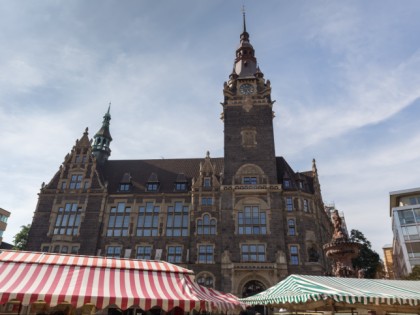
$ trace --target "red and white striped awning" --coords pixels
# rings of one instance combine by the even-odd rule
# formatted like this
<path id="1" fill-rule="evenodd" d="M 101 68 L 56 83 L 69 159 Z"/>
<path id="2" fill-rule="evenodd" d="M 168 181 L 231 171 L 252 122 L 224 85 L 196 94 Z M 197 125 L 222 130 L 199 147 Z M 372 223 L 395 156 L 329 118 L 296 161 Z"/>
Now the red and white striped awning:
<path id="1" fill-rule="evenodd" d="M 226 311 L 236 309 L 244 306 L 231 294 L 226 294 L 195 284 L 193 271 L 166 262 L 156 261 L 122 259 L 29 252 L 3 251 L 0 255 L 0 305 L 12 300 L 20 300 L 24 306 L 39 300 L 43 300 L 51 306 L 66 302 L 70 303 L 75 307 L 80 307 L 89 303 L 94 304 L 97 309 L 102 309 L 109 305 L 114 305 L 122 309 L 134 306 L 147 310 L 156 305 L 167 311 L 177 306 L 188 312 L 193 309 Z"/>

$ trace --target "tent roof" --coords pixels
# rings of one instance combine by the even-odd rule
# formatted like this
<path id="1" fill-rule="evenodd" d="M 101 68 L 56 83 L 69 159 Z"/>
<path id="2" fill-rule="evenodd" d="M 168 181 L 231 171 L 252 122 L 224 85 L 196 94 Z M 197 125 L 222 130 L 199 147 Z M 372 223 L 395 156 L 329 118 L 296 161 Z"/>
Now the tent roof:
<path id="1" fill-rule="evenodd" d="M 404 305 L 412 307 L 420 307 L 420 281 L 385 280 L 379 279 L 364 279 L 298 275 L 292 275 L 267 290 L 253 296 L 246 298 L 240 300 L 246 303 L 255 304 L 286 306 L 293 307 L 304 303 L 309 310 L 309 305 L 319 301 L 324 302 L 331 301 L 334 303 L 368 305 Z"/>
<path id="2" fill-rule="evenodd" d="M 177 306 L 186 311 L 194 309 L 211 310 L 215 309 L 225 311 L 243 306 L 233 295 L 223 293 L 200 286 L 194 280 L 192 271 L 166 262 L 156 261 L 121 259 L 28 252 L 4 251 L 0 253 L 0 305 L 15 299 L 21 301 L 23 305 L 28 305 L 38 300 L 42 300 L 52 306 L 65 302 L 71 303 L 76 308 L 92 302 L 98 310 L 110 305 L 115 305 L 120 308 L 124 309 L 134 306 L 147 310 L 154 306 L 158 306 L 165 310 L 170 310 Z"/>

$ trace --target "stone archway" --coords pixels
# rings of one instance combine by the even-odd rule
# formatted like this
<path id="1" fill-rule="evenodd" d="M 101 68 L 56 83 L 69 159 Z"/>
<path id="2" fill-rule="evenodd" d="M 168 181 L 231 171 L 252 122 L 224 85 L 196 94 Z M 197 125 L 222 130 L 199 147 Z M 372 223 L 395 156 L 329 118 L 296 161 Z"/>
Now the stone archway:
<path id="1" fill-rule="evenodd" d="M 254 295 L 267 289 L 265 285 L 261 282 L 257 280 L 253 280 L 246 282 L 242 289 L 241 295 L 242 293 L 242 298 L 248 297 Z"/>

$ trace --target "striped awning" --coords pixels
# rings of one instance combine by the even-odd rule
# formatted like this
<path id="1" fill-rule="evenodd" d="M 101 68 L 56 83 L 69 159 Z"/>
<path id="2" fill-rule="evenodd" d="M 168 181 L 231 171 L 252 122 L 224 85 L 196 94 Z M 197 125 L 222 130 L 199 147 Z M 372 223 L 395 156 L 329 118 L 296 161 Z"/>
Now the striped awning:
<path id="1" fill-rule="evenodd" d="M 385 280 L 379 279 L 364 279 L 298 275 L 292 275 L 267 290 L 253 296 L 246 298 L 240 300 L 246 303 L 257 305 L 285 305 L 309 303 L 324 300 L 331 300 L 335 302 L 351 304 L 374 305 L 395 305 L 420 306 L 420 281 Z"/>
<path id="2" fill-rule="evenodd" d="M 175 307 L 179 307 L 188 312 L 193 309 L 226 311 L 233 310 L 242 306 L 236 297 L 200 286 L 194 280 L 194 275 L 192 271 L 166 262 L 158 261 L 120 259 L 97 257 L 28 252 L 4 251 L 0 254 L 0 305 L 12 300 L 20 300 L 24 306 L 39 300 L 43 300 L 51 306 L 66 302 L 70 303 L 75 307 L 80 307 L 86 304 L 94 304 L 98 310 L 111 305 L 124 309 L 133 306 L 147 310 L 154 306 L 158 306 L 165 310 L 170 310 Z"/>

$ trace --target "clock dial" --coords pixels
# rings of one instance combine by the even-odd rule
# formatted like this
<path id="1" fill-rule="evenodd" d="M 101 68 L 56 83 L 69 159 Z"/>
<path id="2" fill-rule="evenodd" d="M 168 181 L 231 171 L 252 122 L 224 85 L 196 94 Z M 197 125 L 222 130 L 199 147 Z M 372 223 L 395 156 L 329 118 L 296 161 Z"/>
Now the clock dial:
<path id="1" fill-rule="evenodd" d="M 245 95 L 249 95 L 253 93 L 254 91 L 254 86 L 250 84 L 242 84 L 239 88 L 240 93 Z"/>

